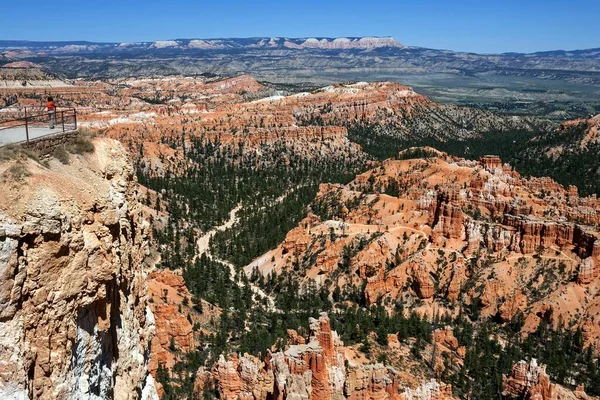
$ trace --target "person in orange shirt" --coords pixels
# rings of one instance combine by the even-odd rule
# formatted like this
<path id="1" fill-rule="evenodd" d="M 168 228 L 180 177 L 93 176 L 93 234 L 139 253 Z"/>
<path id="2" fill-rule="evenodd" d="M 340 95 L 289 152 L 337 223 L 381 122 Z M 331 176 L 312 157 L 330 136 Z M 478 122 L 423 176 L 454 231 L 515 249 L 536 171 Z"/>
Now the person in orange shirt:
<path id="1" fill-rule="evenodd" d="M 55 120 L 56 107 L 52 97 L 48 97 L 47 105 L 47 109 L 49 117 L 49 128 L 54 130 Z"/>

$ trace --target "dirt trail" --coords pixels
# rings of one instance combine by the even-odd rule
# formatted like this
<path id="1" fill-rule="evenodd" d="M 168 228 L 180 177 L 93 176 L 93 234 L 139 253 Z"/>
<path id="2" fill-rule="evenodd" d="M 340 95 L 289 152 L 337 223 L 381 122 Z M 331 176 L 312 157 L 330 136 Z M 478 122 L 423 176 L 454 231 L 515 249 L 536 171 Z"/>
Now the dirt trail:
<path id="1" fill-rule="evenodd" d="M 225 230 L 232 227 L 237 220 L 237 214 L 241 208 L 241 205 L 239 205 L 231 210 L 229 214 L 229 219 L 221 225 L 214 228 L 203 235 L 197 240 L 197 244 L 198 254 L 205 253 L 212 256 L 210 252 L 210 248 L 209 244 L 210 240 L 217 232 Z"/>
<path id="2" fill-rule="evenodd" d="M 218 262 L 229 269 L 230 273 L 230 277 L 232 281 L 235 281 L 236 269 L 233 264 L 225 260 L 220 259 L 212 254 L 209 243 L 211 238 L 218 232 L 231 228 L 238 221 L 237 214 L 243 206 L 239 205 L 229 212 L 229 219 L 221 225 L 214 228 L 197 239 L 197 244 L 198 254 L 204 253 L 214 261 Z M 259 287 L 251 283 L 250 282 L 250 287 L 253 293 L 259 297 L 267 299 L 267 308 L 270 312 L 275 310 L 274 301 L 272 297 L 267 294 Z M 242 286 L 242 282 L 238 282 L 238 286 Z"/>

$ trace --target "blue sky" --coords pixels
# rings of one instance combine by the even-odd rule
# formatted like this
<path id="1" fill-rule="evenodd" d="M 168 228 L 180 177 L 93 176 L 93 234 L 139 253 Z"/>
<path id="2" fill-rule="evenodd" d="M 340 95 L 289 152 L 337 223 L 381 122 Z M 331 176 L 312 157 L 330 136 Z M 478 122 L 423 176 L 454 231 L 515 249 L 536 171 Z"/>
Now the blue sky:
<path id="1" fill-rule="evenodd" d="M 158 39 L 275 36 L 299 37 L 322 36 L 330 37 L 347 36 L 392 36 L 408 45 L 478 52 L 530 51 L 600 47 L 600 0 L 478 0 L 431 0 L 419 1 L 389 0 L 337 1 L 289 0 L 269 1 L 213 0 L 209 1 L 155 0 L 110 0 L 12 1 L 4 0 L 0 6 L 0 39 L 47 40 L 131 41 L 149 41 Z"/>

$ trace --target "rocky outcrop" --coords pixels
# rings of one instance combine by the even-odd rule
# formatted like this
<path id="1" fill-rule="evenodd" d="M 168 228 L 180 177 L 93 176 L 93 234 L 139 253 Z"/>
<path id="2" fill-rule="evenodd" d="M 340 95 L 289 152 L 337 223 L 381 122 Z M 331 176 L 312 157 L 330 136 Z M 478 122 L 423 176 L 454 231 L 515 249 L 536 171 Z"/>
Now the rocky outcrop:
<path id="1" fill-rule="evenodd" d="M 282 246 L 283 248 L 282 253 L 287 254 L 298 255 L 307 250 L 311 240 L 309 232 L 311 224 L 318 222 L 318 218 L 313 215 L 310 215 L 304 219 L 298 227 L 288 232 Z"/>
<path id="2" fill-rule="evenodd" d="M 243 400 L 266 399 L 273 394 L 274 384 L 274 376 L 273 371 L 268 363 L 264 363 L 255 357 L 247 355 L 239 357 L 237 353 L 233 353 L 227 360 L 221 355 L 212 372 L 218 384 L 218 391 L 222 399 L 229 400 Z"/>
<path id="3" fill-rule="evenodd" d="M 159 269 L 154 269 L 148 275 L 148 305 L 155 318 L 155 334 L 152 339 L 150 357 L 148 368 L 153 377 L 157 378 L 159 367 L 163 368 L 171 374 L 177 373 L 172 369 L 179 362 L 185 362 L 187 354 L 196 350 L 204 343 L 203 334 L 211 334 L 212 321 L 218 320 L 222 310 L 214 305 L 192 295 L 187 288 L 181 270 Z M 200 393 L 208 380 L 209 371 L 197 371 L 196 382 Z M 164 388 L 160 382 L 156 382 L 156 386 L 159 396 L 163 396 Z"/>
<path id="4" fill-rule="evenodd" d="M 366 365 L 350 365 L 348 369 L 348 373 L 344 389 L 347 399 L 353 400 L 366 399 L 400 399 L 398 392 L 399 386 L 396 376 L 396 371 L 381 364 L 368 364 Z"/>
<path id="5" fill-rule="evenodd" d="M 505 300 L 499 309 L 499 314 L 500 320 L 504 322 L 508 322 L 512 320 L 519 312 L 525 311 L 527 304 L 527 298 L 520 290 L 506 296 Z"/>
<path id="6" fill-rule="evenodd" d="M 502 216 L 499 223 L 474 218 L 467 215 L 464 208 L 470 208 L 474 205 L 479 209 L 480 204 L 473 204 L 465 195 L 455 197 L 442 193 L 427 207 L 430 211 L 430 217 L 434 230 L 433 241 L 438 244 L 444 239 L 452 239 L 467 240 L 466 252 L 471 255 L 483 247 L 494 252 L 505 250 L 520 252 L 523 254 L 534 253 L 539 249 L 554 247 L 574 246 L 583 258 L 589 257 L 600 258 L 600 243 L 598 236 L 587 228 L 576 224 L 563 221 L 544 220 L 534 216 L 505 214 L 506 211 L 515 212 L 521 211 L 511 210 L 512 205 L 504 201 L 495 201 L 491 204 L 486 202 L 486 208 L 491 216 Z M 499 193 L 487 193 L 482 195 L 491 199 Z"/>
<path id="7" fill-rule="evenodd" d="M 437 201 L 434 206 L 433 202 L 431 205 L 438 208 L 431 216 L 434 227 L 434 235 L 437 234 L 448 238 L 457 239 L 465 239 L 465 214 L 459 206 L 451 204 L 446 201 Z"/>
<path id="8" fill-rule="evenodd" d="M 183 312 L 181 303 L 186 299 L 191 304 L 192 295 L 188 291 L 182 276 L 168 270 L 153 271 L 148 277 L 148 283 L 149 295 L 152 301 L 149 305 L 155 317 L 156 332 L 151 343 L 151 358 L 149 364 L 149 371 L 154 375 L 160 365 L 171 370 L 176 361 L 175 351 L 189 352 L 196 347 L 192 324 Z"/>
<path id="9" fill-rule="evenodd" d="M 240 356 L 233 354 L 227 358 L 221 357 L 212 372 L 218 388 L 221 398 L 233 400 L 300 399 L 310 400 L 333 399 L 399 399 L 399 384 L 396 371 L 381 364 L 358 364 L 345 358 L 343 344 L 339 339 L 336 332 L 331 330 L 329 319 L 324 313 L 320 318 L 310 320 L 310 335 L 308 341 L 294 340 L 299 343 L 290 345 L 285 349 L 274 353 L 269 352 L 263 361 L 248 355 Z"/>
<path id="10" fill-rule="evenodd" d="M 452 328 L 447 327 L 445 328 L 440 328 L 434 331 L 433 336 L 434 334 L 434 341 L 439 344 L 441 344 L 448 348 L 452 350 L 457 350 L 459 346 L 458 340 L 454 335 Z"/>
<path id="11" fill-rule="evenodd" d="M 583 400 L 589 398 L 582 386 L 578 386 L 574 391 L 559 385 L 551 383 L 549 377 L 545 371 L 546 367 L 543 365 L 538 365 L 536 360 L 532 359 L 530 362 L 524 361 L 520 361 L 513 366 L 510 376 L 503 376 L 503 397 L 516 399 L 555 400 L 561 399 L 570 400 Z"/>
<path id="12" fill-rule="evenodd" d="M 590 257 L 591 258 L 584 259 L 579 266 L 577 276 L 577 283 L 584 285 L 590 284 L 592 282 L 600 275 L 600 267 L 599 262 Z"/>
<path id="13" fill-rule="evenodd" d="M 431 298 L 435 294 L 435 290 L 434 285 L 431 278 L 426 266 L 422 265 L 414 272 L 414 283 L 416 292 L 420 299 L 427 299 Z"/>
<path id="14" fill-rule="evenodd" d="M 293 345 L 305 344 L 306 342 L 304 338 L 298 334 L 296 330 L 288 329 L 287 332 L 288 340 L 288 344 Z"/>
<path id="15" fill-rule="evenodd" d="M 64 165 L 55 160 L 46 168 L 32 161 L 9 161 L 0 165 L 0 171 L 6 170 L 16 163 L 29 171 L 19 184 L 6 179 L 0 185 L 0 345 L 0 397 L 4 399 L 55 399 L 59 398 L 118 399 L 156 398 L 152 377 L 147 374 L 148 351 L 154 328 L 154 318 L 146 304 L 146 279 L 144 264 L 148 251 L 149 226 L 142 216 L 134 175 L 121 144 L 110 140 L 96 140 L 94 153 L 86 156 L 70 156 L 70 165 Z"/>
<path id="16" fill-rule="evenodd" d="M 497 169 L 502 169 L 503 167 L 502 161 L 501 161 L 500 157 L 492 155 L 487 155 L 489 156 L 484 156 L 479 159 L 480 164 L 482 164 L 484 168 L 488 170 L 493 171 Z"/>
<path id="17" fill-rule="evenodd" d="M 432 379 L 431 381 L 423 383 L 415 389 L 406 389 L 401 395 L 401 400 L 442 400 L 453 399 L 452 390 L 451 385 L 439 383 L 438 381 Z"/>
<path id="18" fill-rule="evenodd" d="M 311 319 L 309 323 L 311 332 L 308 343 L 289 346 L 283 353 L 275 354 L 274 358 L 285 362 L 286 367 L 280 368 L 280 374 L 277 374 L 277 381 L 281 383 L 287 367 L 288 374 L 305 377 L 309 376 L 310 380 L 305 387 L 310 389 L 308 393 L 310 399 L 327 399 L 342 393 L 345 373 L 343 356 L 335 350 L 342 345 L 336 332 L 331 330 L 329 319 L 325 314 L 318 319 Z M 278 385 L 276 393 L 287 393 L 287 398 L 292 395 L 291 386 L 287 385 Z M 292 378 L 293 383 L 298 379 Z"/>
<path id="19" fill-rule="evenodd" d="M 547 374 L 546 374 L 544 365 L 538 365 L 536 360 L 532 359 L 530 362 L 520 361 L 513 366 L 511 375 L 507 377 L 503 377 L 503 396 L 514 398 L 519 398 L 543 400 L 552 400 L 553 386 L 550 382 Z"/>

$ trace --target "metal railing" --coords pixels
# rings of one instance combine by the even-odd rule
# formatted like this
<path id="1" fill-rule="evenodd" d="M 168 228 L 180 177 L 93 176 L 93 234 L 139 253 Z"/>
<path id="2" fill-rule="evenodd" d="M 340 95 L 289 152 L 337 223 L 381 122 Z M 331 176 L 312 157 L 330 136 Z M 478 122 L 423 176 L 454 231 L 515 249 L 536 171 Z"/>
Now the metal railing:
<path id="1" fill-rule="evenodd" d="M 0 121 L 0 146 L 15 143 L 29 142 L 31 140 L 46 136 L 75 131 L 77 130 L 77 113 L 74 108 L 64 109 L 57 109 L 54 113 L 54 123 L 52 128 L 51 120 L 52 116 L 49 112 L 41 112 L 37 111 L 33 114 L 29 114 L 29 112 L 26 108 L 21 112 L 24 112 L 24 116 L 6 121 Z"/>

